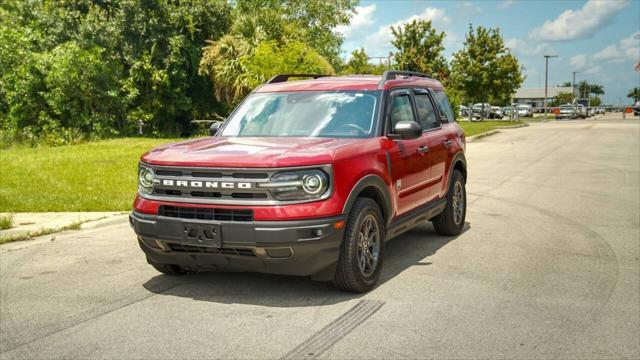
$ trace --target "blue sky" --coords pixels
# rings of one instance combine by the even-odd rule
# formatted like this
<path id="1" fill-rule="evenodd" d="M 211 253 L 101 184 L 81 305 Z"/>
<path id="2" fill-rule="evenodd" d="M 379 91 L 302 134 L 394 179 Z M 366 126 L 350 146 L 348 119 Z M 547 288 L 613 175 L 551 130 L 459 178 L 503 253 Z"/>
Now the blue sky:
<path id="1" fill-rule="evenodd" d="M 575 81 L 585 80 L 604 85 L 605 90 L 604 101 L 609 104 L 628 103 L 626 96 L 629 89 L 640 85 L 640 72 L 634 70 L 634 65 L 640 61 L 640 0 L 538 1 L 414 1 L 388 0 L 383 1 L 362 1 L 349 25 L 337 29 L 346 37 L 343 47 L 346 57 L 354 49 L 364 47 L 369 56 L 385 56 L 392 51 L 390 25 L 398 26 L 415 18 L 432 20 L 435 28 L 446 33 L 445 44 L 445 56 L 450 60 L 453 53 L 461 49 L 469 24 L 499 28 L 507 45 L 525 68 L 525 87 L 544 87 L 544 54 L 560 56 L 549 61 L 549 87 L 571 80 L 572 71 L 579 71 Z"/>

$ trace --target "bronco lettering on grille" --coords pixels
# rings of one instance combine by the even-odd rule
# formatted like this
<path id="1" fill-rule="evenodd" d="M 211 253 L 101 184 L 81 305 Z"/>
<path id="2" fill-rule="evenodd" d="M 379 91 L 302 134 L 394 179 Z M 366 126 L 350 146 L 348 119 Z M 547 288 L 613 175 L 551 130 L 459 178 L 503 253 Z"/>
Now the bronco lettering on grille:
<path id="1" fill-rule="evenodd" d="M 169 179 L 162 179 L 162 185 L 167 186 L 187 187 L 196 188 L 212 188 L 235 189 L 233 188 L 242 189 L 251 189 L 253 184 L 246 182 L 230 182 L 208 181 L 191 181 L 179 180 L 177 181 Z"/>

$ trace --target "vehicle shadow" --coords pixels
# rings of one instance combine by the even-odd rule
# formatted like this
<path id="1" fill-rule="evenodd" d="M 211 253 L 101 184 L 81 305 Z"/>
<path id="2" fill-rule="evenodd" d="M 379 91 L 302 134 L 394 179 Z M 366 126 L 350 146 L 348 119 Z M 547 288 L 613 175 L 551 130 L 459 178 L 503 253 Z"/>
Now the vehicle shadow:
<path id="1" fill-rule="evenodd" d="M 189 298 L 199 301 L 244 304 L 275 307 L 296 307 L 330 305 L 358 298 L 364 295 L 344 292 L 337 289 L 329 282 L 316 282 L 308 278 L 254 273 L 208 272 L 179 276 L 169 276 L 160 274 L 148 280 L 142 285 L 149 291 L 164 296 L 173 296 Z M 428 223 L 417 227 L 406 233 L 386 243 L 386 250 L 384 266 L 378 286 L 392 279 L 412 266 L 431 265 L 431 261 L 427 258 L 459 236 L 450 237 L 437 235 L 432 225 Z M 466 222 L 463 233 L 470 229 L 470 224 Z"/>

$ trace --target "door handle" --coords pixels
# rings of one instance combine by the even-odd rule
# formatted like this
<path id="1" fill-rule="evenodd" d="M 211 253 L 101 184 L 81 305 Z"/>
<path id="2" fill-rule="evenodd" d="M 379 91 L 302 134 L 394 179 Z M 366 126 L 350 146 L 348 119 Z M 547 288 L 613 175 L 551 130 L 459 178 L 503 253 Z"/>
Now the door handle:
<path id="1" fill-rule="evenodd" d="M 423 154 L 429 151 L 429 150 L 428 146 L 420 146 L 417 151 L 418 153 Z"/>
<path id="2" fill-rule="evenodd" d="M 443 143 L 445 147 L 449 147 L 453 142 L 452 140 L 445 140 L 447 141 L 443 141 L 445 142 Z"/>

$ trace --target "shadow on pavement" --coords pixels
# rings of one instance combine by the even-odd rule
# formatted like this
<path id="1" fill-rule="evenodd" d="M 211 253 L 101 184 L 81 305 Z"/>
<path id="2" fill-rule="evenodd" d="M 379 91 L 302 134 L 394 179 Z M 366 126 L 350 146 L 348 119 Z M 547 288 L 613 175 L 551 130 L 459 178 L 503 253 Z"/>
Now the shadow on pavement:
<path id="1" fill-rule="evenodd" d="M 178 277 L 162 275 L 154 276 L 143 285 L 146 289 L 159 295 L 191 298 L 195 300 L 230 304 L 234 303 L 278 307 L 296 307 L 330 305 L 358 298 L 364 295 L 344 292 L 334 288 L 330 282 L 320 282 L 312 281 L 308 278 L 254 273 L 208 272 Z M 379 283 L 380 285 L 390 280 L 410 267 L 416 265 L 420 266 L 431 265 L 431 261 L 426 258 L 434 254 L 441 248 L 458 237 L 437 236 L 431 224 L 416 226 L 418 227 L 386 243 L 386 250 L 384 266 Z M 463 233 L 470 229 L 470 224 L 466 222 Z"/>

